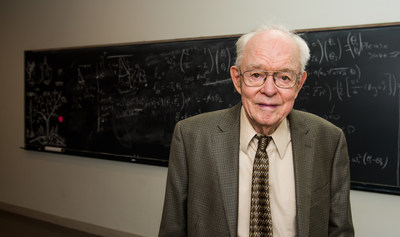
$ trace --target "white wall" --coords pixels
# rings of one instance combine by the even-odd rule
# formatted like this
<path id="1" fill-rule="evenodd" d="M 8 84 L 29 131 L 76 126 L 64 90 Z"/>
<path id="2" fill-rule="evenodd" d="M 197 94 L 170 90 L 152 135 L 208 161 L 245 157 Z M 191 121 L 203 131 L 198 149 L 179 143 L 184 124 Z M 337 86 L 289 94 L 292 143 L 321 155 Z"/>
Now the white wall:
<path id="1" fill-rule="evenodd" d="M 0 5 L 0 195 L 0 202 L 7 203 L 114 229 L 146 236 L 156 236 L 161 214 L 167 168 L 61 155 L 47 154 L 20 149 L 24 143 L 24 75 L 23 50 L 120 43 L 206 36 L 237 34 L 246 32 L 270 19 L 286 24 L 295 29 L 368 24 L 400 21 L 400 2 L 396 0 L 379 1 L 357 0 L 338 0 L 334 1 L 320 0 L 291 1 L 287 0 L 201 0 L 72 0 L 68 1 L 56 0 L 1 0 Z M 351 198 L 355 226 L 358 236 L 400 236 L 400 197 L 367 192 L 351 191 Z"/>

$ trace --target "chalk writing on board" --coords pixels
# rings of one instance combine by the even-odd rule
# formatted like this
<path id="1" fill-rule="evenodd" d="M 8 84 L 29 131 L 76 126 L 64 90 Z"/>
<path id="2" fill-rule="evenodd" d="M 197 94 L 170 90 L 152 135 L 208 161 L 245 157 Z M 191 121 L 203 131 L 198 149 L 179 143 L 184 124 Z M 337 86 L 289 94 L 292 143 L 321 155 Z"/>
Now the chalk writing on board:
<path id="1" fill-rule="evenodd" d="M 61 104 L 54 104 L 54 113 L 48 121 L 49 127 L 54 127 L 53 132 L 63 143 L 47 139 L 36 139 L 41 130 L 31 118 L 27 118 L 27 124 L 32 123 L 32 126 L 27 126 L 27 131 L 32 139 L 26 141 L 31 145 L 49 145 L 98 152 L 129 154 L 134 161 L 144 157 L 153 157 L 164 160 L 168 160 L 168 151 L 174 126 L 177 121 L 204 112 L 230 107 L 237 103 L 239 98 L 233 87 L 229 74 L 229 69 L 235 57 L 234 43 L 236 38 L 220 40 L 206 40 L 151 44 L 103 47 L 81 50 L 67 50 L 35 52 L 26 52 L 27 68 L 35 68 L 26 72 L 28 74 L 38 69 L 35 65 L 46 59 L 47 75 L 54 75 L 54 71 L 63 71 L 62 84 L 58 87 L 50 83 L 48 87 L 44 87 L 37 74 L 32 76 L 34 83 L 27 87 L 27 103 L 34 103 L 34 90 L 51 91 L 56 88 L 59 94 L 49 93 L 60 97 Z M 157 149 L 147 149 L 151 145 L 156 145 Z M 33 113 L 37 116 L 38 110 Z M 59 126 L 62 120 L 63 126 Z"/>
<path id="2" fill-rule="evenodd" d="M 66 97 L 64 97 L 60 89 L 63 85 L 63 81 L 54 81 L 53 68 L 48 64 L 46 56 L 43 61 L 37 62 L 27 62 L 26 67 L 27 86 L 33 86 L 38 83 L 43 85 L 42 89 L 35 87 L 34 90 L 28 91 L 25 93 L 28 100 L 26 115 L 29 126 L 26 126 L 26 134 L 29 141 L 33 143 L 37 142 L 41 144 L 52 144 L 60 146 L 65 146 L 65 139 L 57 133 L 59 128 L 58 124 L 63 122 L 63 117 L 58 112 L 59 108 L 63 106 L 67 101 Z M 55 125 L 51 122 L 54 118 L 57 122 Z M 37 127 L 36 131 L 32 128 Z"/>
<path id="3" fill-rule="evenodd" d="M 376 97 L 381 95 L 388 96 L 395 96 L 400 87 L 395 71 L 381 72 L 379 80 L 371 81 L 364 81 L 365 76 L 362 68 L 357 64 L 350 65 L 346 63 L 344 66 L 325 67 L 328 65 L 338 65 L 342 61 L 346 61 L 347 59 L 343 60 L 344 54 L 349 54 L 352 58 L 361 57 L 363 53 L 368 53 L 368 60 L 376 60 L 386 58 L 390 55 L 390 57 L 399 57 L 400 51 L 392 49 L 391 45 L 385 43 L 379 42 L 372 43 L 364 40 L 361 32 L 349 32 L 344 40 L 337 37 L 329 37 L 326 39 L 320 39 L 312 40 L 309 43 L 312 54 L 310 61 L 311 66 L 308 70 L 308 76 L 317 80 L 310 80 L 303 86 L 302 93 L 306 96 L 328 98 L 329 102 L 339 101 L 343 101 L 366 92 L 369 96 Z M 322 64 L 324 66 L 317 66 Z"/>

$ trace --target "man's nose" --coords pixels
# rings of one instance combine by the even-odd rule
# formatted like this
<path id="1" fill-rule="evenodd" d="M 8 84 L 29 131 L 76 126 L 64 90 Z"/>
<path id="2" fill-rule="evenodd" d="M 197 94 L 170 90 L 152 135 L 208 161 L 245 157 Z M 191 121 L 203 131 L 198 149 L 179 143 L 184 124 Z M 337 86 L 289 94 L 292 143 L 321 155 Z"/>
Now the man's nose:
<path id="1" fill-rule="evenodd" d="M 272 74 L 268 74 L 266 78 L 264 84 L 262 85 L 261 92 L 262 92 L 268 95 L 272 95 L 276 93 L 277 91 L 277 89 L 275 85 L 274 79 Z"/>

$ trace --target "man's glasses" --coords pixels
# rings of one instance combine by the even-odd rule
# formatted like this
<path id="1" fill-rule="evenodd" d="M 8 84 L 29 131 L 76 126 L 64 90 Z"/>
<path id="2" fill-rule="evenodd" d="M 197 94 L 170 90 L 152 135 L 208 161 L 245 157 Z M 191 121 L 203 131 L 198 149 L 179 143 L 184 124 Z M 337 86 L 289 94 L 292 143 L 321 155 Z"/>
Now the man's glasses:
<path id="1" fill-rule="evenodd" d="M 243 77 L 245 85 L 249 87 L 257 87 L 262 86 L 265 82 L 268 76 L 268 75 L 272 74 L 273 80 L 275 85 L 279 88 L 288 89 L 293 87 L 296 83 L 299 77 L 299 75 L 291 71 L 273 71 L 253 70 L 250 70 L 243 72 L 243 74 L 239 74 Z"/>

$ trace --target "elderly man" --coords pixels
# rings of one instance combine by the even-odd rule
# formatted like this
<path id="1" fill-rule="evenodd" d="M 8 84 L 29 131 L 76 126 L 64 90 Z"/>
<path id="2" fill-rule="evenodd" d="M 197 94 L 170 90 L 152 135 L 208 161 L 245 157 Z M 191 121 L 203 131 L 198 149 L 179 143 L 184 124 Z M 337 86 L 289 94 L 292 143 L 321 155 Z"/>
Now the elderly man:
<path id="1" fill-rule="evenodd" d="M 241 96 L 241 102 L 232 108 L 203 114 L 180 121 L 176 125 L 171 146 L 165 201 L 159 236 L 295 236 L 314 237 L 331 236 L 354 236 L 349 197 L 349 162 L 345 137 L 340 129 L 320 117 L 293 109 L 294 102 L 307 77 L 305 67 L 310 56 L 308 46 L 301 37 L 279 26 L 267 26 L 242 36 L 237 43 L 237 61 L 230 71 L 234 86 Z"/>

